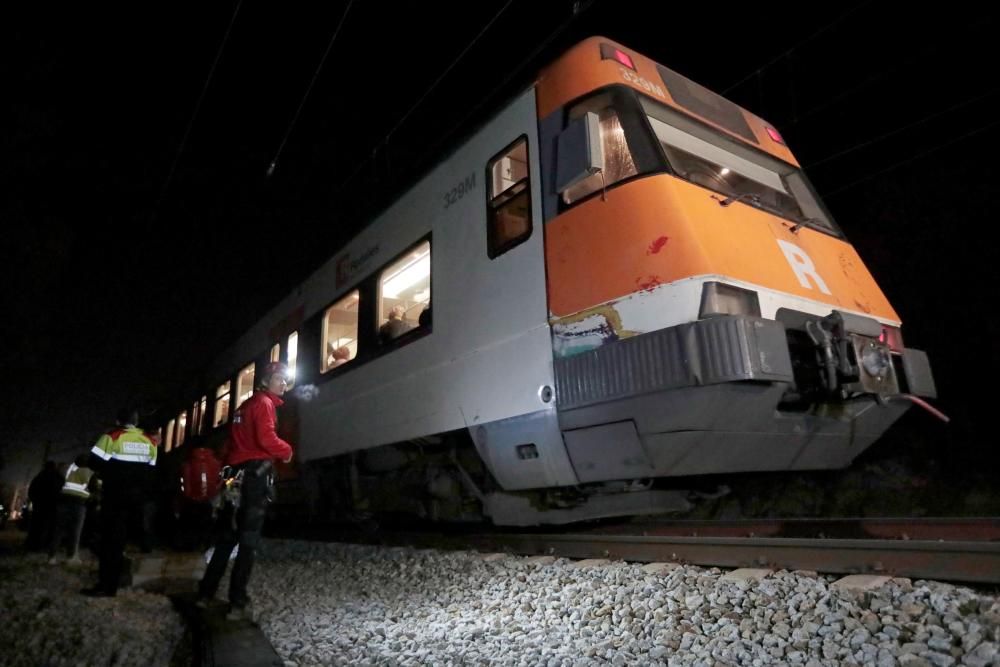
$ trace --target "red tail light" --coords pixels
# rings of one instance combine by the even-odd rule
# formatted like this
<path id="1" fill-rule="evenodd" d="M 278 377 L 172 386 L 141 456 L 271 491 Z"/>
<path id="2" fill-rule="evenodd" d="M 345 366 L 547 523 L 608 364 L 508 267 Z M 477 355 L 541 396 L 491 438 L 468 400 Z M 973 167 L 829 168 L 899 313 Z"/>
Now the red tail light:
<path id="1" fill-rule="evenodd" d="M 609 44 L 603 43 L 600 46 L 601 59 L 612 59 L 616 61 L 620 64 L 634 71 L 637 71 L 633 61 L 630 56 L 619 49 Z"/>
<path id="2" fill-rule="evenodd" d="M 879 341 L 886 345 L 894 352 L 902 352 L 904 347 L 900 329 L 893 327 L 883 325 L 882 332 L 879 337 Z"/>

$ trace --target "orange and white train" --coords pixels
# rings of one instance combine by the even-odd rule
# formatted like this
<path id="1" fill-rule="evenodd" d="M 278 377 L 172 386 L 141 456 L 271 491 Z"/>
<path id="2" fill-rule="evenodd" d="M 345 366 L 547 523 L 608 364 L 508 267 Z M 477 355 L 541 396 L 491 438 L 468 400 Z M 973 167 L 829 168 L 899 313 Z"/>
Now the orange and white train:
<path id="1" fill-rule="evenodd" d="M 167 427 L 165 446 L 223 431 L 234 404 L 250 396 L 255 369 L 275 358 L 294 366 L 296 391 L 278 418 L 297 451 L 297 468 L 284 471 L 286 497 L 320 518 L 389 510 L 454 521 L 486 517 L 498 524 L 526 525 L 680 509 L 686 500 L 657 479 L 722 473 L 843 468 L 870 445 L 913 403 L 936 394 L 926 354 L 903 346 L 899 317 L 824 206 L 777 130 L 765 121 L 666 67 L 605 38 L 594 37 L 576 45 L 541 71 L 533 85 L 502 108 L 219 357 Z M 394 310 L 400 322 L 385 326 Z"/>

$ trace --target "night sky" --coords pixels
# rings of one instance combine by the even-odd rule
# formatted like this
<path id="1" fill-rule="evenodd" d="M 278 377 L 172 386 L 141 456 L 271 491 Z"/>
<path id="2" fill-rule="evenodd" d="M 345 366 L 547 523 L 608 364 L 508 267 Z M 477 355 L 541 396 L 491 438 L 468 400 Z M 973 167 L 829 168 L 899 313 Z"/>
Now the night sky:
<path id="1" fill-rule="evenodd" d="M 868 2 L 815 5 L 805 14 L 802 3 L 703 4 L 678 12 L 676 3 L 567 2 L 389 3 L 355 1 L 269 178 L 266 174 L 348 3 L 242 3 L 233 22 L 234 3 L 136 3 L 124 8 L 5 10 L 3 161 L 3 408 L 0 426 L 1 482 L 22 483 L 39 468 L 46 441 L 56 459 L 67 460 L 111 423 L 119 404 L 135 399 L 164 416 L 179 409 L 176 390 L 341 246 L 386 199 L 434 162 L 506 96 L 526 86 L 542 63 L 585 36 L 603 34 L 678 71 L 769 120 L 778 128 L 901 317 L 906 344 L 927 350 L 938 381 L 938 406 L 955 419 L 948 427 L 913 409 L 886 437 L 891 448 L 917 443 L 958 465 L 1000 464 L 992 436 L 996 364 L 998 255 L 994 235 L 1000 129 L 995 49 L 999 21 L 974 4 L 950 3 L 934 12 L 904 13 L 905 4 Z M 232 29 L 210 81 L 205 83 L 232 20 Z"/>

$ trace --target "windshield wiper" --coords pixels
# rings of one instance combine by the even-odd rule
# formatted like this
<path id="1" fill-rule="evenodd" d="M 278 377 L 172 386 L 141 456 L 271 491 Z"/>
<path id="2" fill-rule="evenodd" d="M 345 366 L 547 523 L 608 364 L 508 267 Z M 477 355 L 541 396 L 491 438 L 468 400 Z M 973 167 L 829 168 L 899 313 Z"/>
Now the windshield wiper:
<path id="1" fill-rule="evenodd" d="M 799 229 L 805 226 L 809 226 L 818 225 L 823 226 L 823 222 L 820 218 L 812 217 L 807 218 L 800 218 L 794 225 L 789 228 L 792 233 L 797 233 Z"/>
<path id="2" fill-rule="evenodd" d="M 732 195 L 722 199 L 715 195 L 711 197 L 718 201 L 720 206 L 727 207 L 738 202 L 743 201 L 759 209 L 764 210 L 784 218 L 788 217 L 788 213 L 776 207 L 764 203 L 756 193 L 744 193 L 736 195 Z M 815 224 L 823 226 L 823 221 L 815 217 L 808 218 L 799 218 L 790 228 L 791 233 L 796 233 L 804 226 L 811 226 Z"/>
<path id="3" fill-rule="evenodd" d="M 775 206 L 765 203 L 761 200 L 760 196 L 754 193 L 744 193 L 737 195 L 732 195 L 724 199 L 712 196 L 719 201 L 720 206 L 727 207 L 737 202 L 744 201 L 754 207 L 782 217 L 787 217 L 787 212 Z"/>
<path id="4" fill-rule="evenodd" d="M 751 193 L 742 193 L 742 194 L 730 196 L 724 199 L 720 199 L 713 194 L 712 198 L 718 200 L 721 207 L 727 207 L 739 201 L 747 201 L 756 207 L 762 207 L 762 203 L 758 194 Z"/>

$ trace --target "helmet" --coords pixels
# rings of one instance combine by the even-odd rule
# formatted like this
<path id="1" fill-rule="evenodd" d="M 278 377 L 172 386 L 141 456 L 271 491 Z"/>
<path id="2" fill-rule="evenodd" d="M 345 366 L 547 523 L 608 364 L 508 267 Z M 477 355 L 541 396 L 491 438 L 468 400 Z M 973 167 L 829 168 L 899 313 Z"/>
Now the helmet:
<path id="1" fill-rule="evenodd" d="M 260 383 L 265 384 L 275 375 L 279 374 L 287 378 L 289 377 L 290 373 L 288 366 L 284 363 L 280 362 L 269 362 L 264 368 L 260 376 Z"/>
<path id="2" fill-rule="evenodd" d="M 262 369 L 257 381 L 257 387 L 261 389 L 267 389 L 268 384 L 275 375 L 282 375 L 287 379 L 291 374 L 288 369 L 288 366 L 278 361 L 273 361 Z"/>

